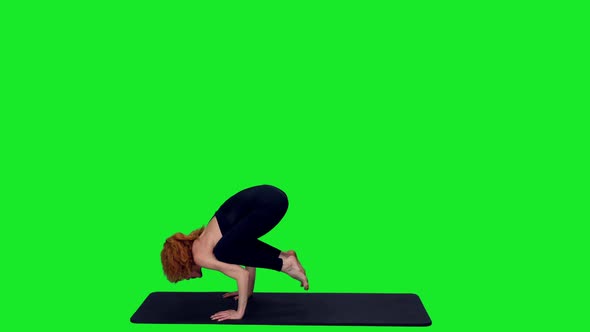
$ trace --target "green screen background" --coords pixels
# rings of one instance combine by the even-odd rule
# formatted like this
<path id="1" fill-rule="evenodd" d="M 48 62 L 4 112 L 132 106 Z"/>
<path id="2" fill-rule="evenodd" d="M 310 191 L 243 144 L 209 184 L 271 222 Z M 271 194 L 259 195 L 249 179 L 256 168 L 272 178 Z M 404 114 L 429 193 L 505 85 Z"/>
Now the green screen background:
<path id="1" fill-rule="evenodd" d="M 368 2 L 238 4 L 225 2 L 214 5 L 136 2 L 28 3 L 17 6 L 2 4 L 2 87 L 0 130 L 2 141 L 2 264 L 3 330 L 177 331 L 220 329 L 215 325 L 135 325 L 128 320 L 145 298 L 152 291 L 236 291 L 236 282 L 216 271 L 204 270 L 204 278 L 170 284 L 163 275 L 159 255 L 165 238 L 178 231 L 187 233 L 205 224 L 223 201 L 237 191 L 258 184 L 273 184 L 287 192 L 291 206 L 279 226 L 261 239 L 283 250 L 295 249 L 308 273 L 310 292 L 407 292 L 419 294 L 433 322 L 432 331 L 579 329 L 587 316 L 588 127 L 587 62 L 585 9 L 574 4 L 471 2 L 401 4 Z M 304 292 L 296 281 L 274 271 L 258 269 L 255 292 Z M 242 326 L 234 329 L 364 329 L 375 327 Z"/>

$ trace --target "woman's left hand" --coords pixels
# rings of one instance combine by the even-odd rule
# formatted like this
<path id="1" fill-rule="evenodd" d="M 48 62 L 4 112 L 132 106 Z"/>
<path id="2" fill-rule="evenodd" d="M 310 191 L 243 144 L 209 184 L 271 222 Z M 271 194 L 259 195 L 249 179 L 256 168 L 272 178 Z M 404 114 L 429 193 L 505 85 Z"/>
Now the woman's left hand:
<path id="1" fill-rule="evenodd" d="M 243 314 L 238 313 L 238 311 L 234 310 L 224 310 L 226 311 L 222 311 L 218 312 L 211 316 L 211 319 L 221 321 L 229 319 L 238 320 L 242 319 L 243 318 Z"/>

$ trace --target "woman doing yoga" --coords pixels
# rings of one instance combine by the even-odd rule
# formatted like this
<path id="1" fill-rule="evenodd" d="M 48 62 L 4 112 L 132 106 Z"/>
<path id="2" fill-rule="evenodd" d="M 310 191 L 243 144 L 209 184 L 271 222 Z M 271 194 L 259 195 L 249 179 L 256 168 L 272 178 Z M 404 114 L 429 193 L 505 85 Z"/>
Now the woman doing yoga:
<path id="1" fill-rule="evenodd" d="M 224 298 L 233 296 L 238 302 L 238 309 L 218 312 L 211 316 L 211 320 L 241 319 L 244 315 L 248 299 L 253 293 L 256 267 L 274 270 L 284 273 L 301 282 L 301 287 L 308 291 L 309 285 L 306 273 L 293 250 L 282 251 L 258 239 L 275 227 L 286 213 L 288 206 L 287 195 L 279 188 L 269 185 L 258 185 L 240 191 L 229 198 L 221 205 L 207 225 L 188 234 L 176 233 L 166 240 L 161 255 L 164 273 L 169 281 L 175 283 L 179 281 L 202 277 L 202 267 L 219 271 L 237 281 L 238 291 L 224 294 Z"/>

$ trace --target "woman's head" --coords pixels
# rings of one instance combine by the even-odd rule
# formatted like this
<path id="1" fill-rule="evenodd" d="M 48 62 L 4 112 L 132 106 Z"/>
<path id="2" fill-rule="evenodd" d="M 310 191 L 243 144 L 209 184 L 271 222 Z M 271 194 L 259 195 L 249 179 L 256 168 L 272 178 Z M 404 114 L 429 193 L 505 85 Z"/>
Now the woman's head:
<path id="1" fill-rule="evenodd" d="M 164 273 L 170 282 L 175 283 L 181 280 L 194 278 L 202 276 L 201 268 L 194 261 L 192 253 L 192 245 L 194 240 L 198 238 L 200 234 L 204 231 L 205 225 L 199 229 L 193 231 L 188 235 L 178 232 L 166 239 L 161 254 L 161 259 Z"/>

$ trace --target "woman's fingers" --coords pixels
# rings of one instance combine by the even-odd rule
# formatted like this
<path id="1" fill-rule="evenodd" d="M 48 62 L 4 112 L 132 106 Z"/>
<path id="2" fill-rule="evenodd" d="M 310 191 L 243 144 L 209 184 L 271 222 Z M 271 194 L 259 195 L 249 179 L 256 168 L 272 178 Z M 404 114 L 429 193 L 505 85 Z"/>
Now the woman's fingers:
<path id="1" fill-rule="evenodd" d="M 235 296 L 239 294 L 239 292 L 235 291 L 237 292 L 233 292 L 225 293 L 223 296 L 223 298 L 227 298 L 233 296 Z"/>
<path id="2" fill-rule="evenodd" d="M 227 314 L 227 312 L 225 311 L 220 311 L 222 312 L 218 312 L 212 315 L 211 318 L 216 318 L 224 316 L 228 315 Z"/>
<path id="3" fill-rule="evenodd" d="M 229 316 L 227 314 L 223 313 L 218 313 L 220 314 L 216 314 L 211 317 L 212 320 L 220 320 L 220 321 L 225 319 Z"/>

